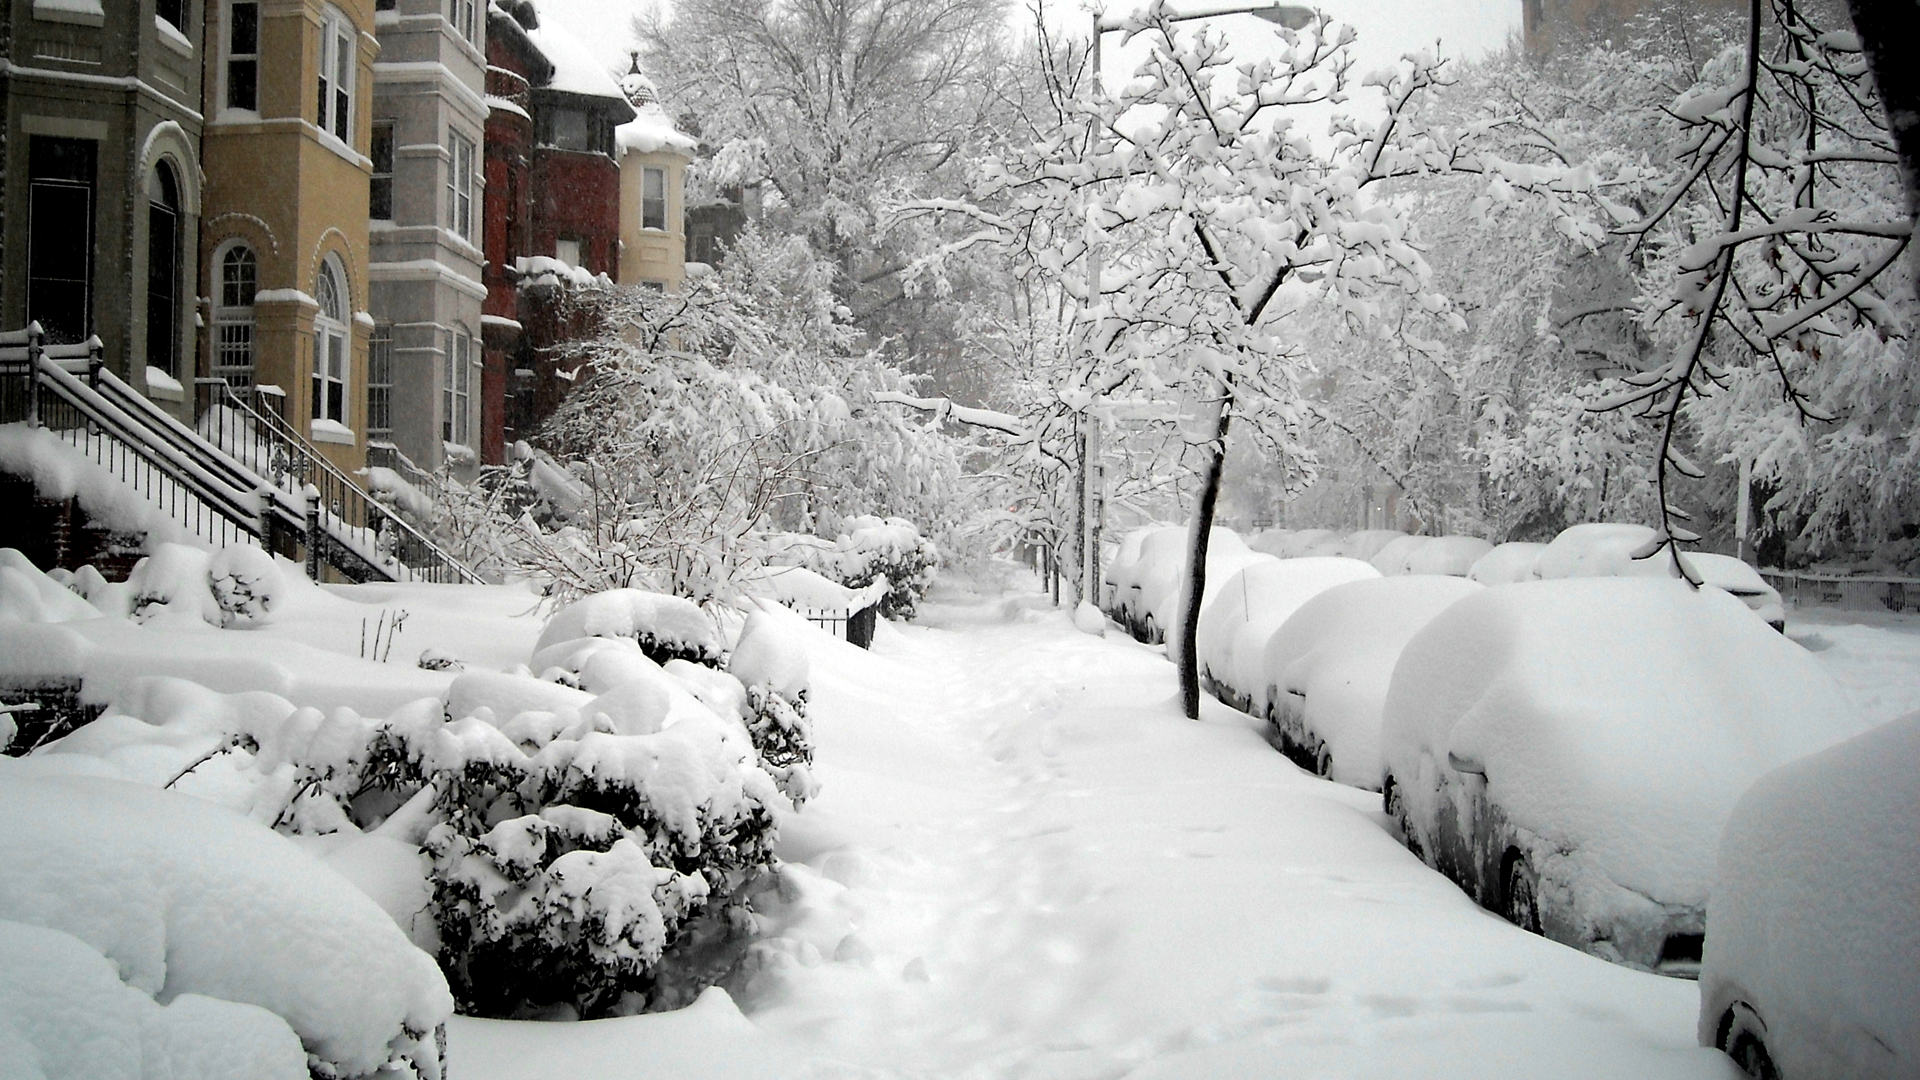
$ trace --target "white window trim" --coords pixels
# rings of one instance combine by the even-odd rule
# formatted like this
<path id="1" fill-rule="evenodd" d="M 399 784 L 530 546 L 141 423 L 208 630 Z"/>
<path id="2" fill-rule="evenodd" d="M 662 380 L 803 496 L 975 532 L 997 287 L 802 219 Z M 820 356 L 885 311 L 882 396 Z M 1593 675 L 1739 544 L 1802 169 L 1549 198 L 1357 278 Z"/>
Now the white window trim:
<path id="1" fill-rule="evenodd" d="M 244 249 L 254 253 L 256 301 L 259 287 L 259 255 L 245 239 L 231 239 L 216 247 L 211 263 L 210 297 L 213 327 L 211 347 L 211 363 L 215 375 L 219 375 L 222 370 L 238 366 L 221 363 L 220 327 L 231 325 L 245 325 L 249 327 L 249 369 L 257 373 L 258 357 L 257 318 L 255 305 L 228 306 L 224 302 L 224 271 L 226 257 L 235 250 Z"/>
<path id="2" fill-rule="evenodd" d="M 641 226 L 642 231 L 652 233 L 670 234 L 672 230 L 668 227 L 671 221 L 670 174 L 666 168 L 657 166 L 643 166 L 640 186 Z M 646 184 L 647 176 L 652 173 L 660 174 L 660 197 L 662 226 L 656 227 L 645 225 L 647 201 Z"/>
<path id="3" fill-rule="evenodd" d="M 446 151 L 447 156 L 448 230 L 470 244 L 475 242 L 478 204 L 475 195 L 475 173 L 478 167 L 479 149 L 478 142 L 465 134 L 449 127 Z M 463 195 L 465 199 L 466 216 L 463 228 L 460 210 L 460 201 Z M 464 170 L 460 159 L 464 148 L 466 161 Z"/>
<path id="4" fill-rule="evenodd" d="M 349 442 L 352 434 L 347 422 L 351 415 L 352 325 L 345 319 L 328 316 L 323 302 L 315 312 L 313 369 L 309 381 L 315 397 L 309 412 L 313 435 L 317 440 L 322 424 L 333 425 L 347 432 Z M 352 304 L 347 277 L 337 258 L 329 255 L 322 265 L 321 274 L 331 269 L 336 288 L 336 300 L 345 309 L 351 312 Z M 330 335 L 337 335 L 341 350 L 341 364 L 337 380 L 323 366 L 326 357 L 321 344 Z M 340 384 L 340 416 L 327 415 L 323 393 L 330 381 Z M 314 296 L 319 297 L 321 290 L 316 279 Z M 324 441 L 341 441 L 337 438 Z"/>
<path id="5" fill-rule="evenodd" d="M 321 44 L 317 77 L 328 80 L 329 92 L 316 118 L 316 125 L 323 134 L 351 150 L 350 144 L 336 133 L 336 128 L 342 126 L 338 121 L 341 92 L 339 73 L 344 65 L 348 77 L 345 92 L 345 129 L 350 140 L 354 132 L 359 110 L 357 50 L 358 32 L 342 12 L 330 5 L 324 9 L 320 26 Z M 346 56 L 341 56 L 342 46 Z"/>
<path id="6" fill-rule="evenodd" d="M 251 56 L 255 64 L 255 108 L 251 109 L 229 106 L 228 98 L 229 65 L 234 58 L 231 49 L 231 33 L 233 0 L 224 0 L 217 7 L 218 26 L 210 29 L 209 36 L 217 42 L 216 89 L 214 116 L 218 121 L 237 122 L 259 121 L 262 115 L 258 108 L 260 93 L 259 15 L 260 1 L 256 0 L 256 32 L 255 53 L 241 54 L 243 58 Z"/>

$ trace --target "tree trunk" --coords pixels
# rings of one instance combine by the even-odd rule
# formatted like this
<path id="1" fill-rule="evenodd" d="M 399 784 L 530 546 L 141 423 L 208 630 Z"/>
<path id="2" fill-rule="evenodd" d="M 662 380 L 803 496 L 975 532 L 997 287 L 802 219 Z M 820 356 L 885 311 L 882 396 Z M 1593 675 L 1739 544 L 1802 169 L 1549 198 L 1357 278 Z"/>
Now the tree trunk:
<path id="1" fill-rule="evenodd" d="M 1909 220 L 1920 218 L 1920 67 L 1914 66 L 1910 53 L 1917 6 L 1913 0 L 1847 0 L 1847 5 L 1885 109 L 1895 145 L 1907 201 Z"/>
<path id="2" fill-rule="evenodd" d="M 1232 383 L 1223 383 L 1214 436 L 1208 450 L 1208 458 L 1200 496 L 1191 528 L 1188 547 L 1187 583 L 1180 608 L 1177 664 L 1184 715 L 1191 720 L 1198 720 L 1201 694 L 1196 647 L 1197 625 L 1205 595 L 1207 559 L 1211 530 L 1225 464 L 1227 436 L 1231 417 Z"/>

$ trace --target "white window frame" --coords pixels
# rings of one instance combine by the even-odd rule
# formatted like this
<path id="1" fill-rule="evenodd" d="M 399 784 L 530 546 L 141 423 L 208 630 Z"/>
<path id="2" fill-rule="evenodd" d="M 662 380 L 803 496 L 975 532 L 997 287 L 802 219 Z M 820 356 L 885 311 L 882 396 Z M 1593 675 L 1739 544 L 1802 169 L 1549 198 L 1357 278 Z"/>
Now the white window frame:
<path id="1" fill-rule="evenodd" d="M 471 445 L 471 429 L 469 413 L 471 397 L 472 338 L 464 327 L 448 330 L 442 381 L 443 441 L 451 445 L 466 447 Z"/>
<path id="2" fill-rule="evenodd" d="M 380 323 L 374 329 L 370 339 L 366 392 L 366 432 L 369 440 L 389 438 L 392 432 L 392 357 L 393 345 L 392 324 Z"/>
<path id="3" fill-rule="evenodd" d="M 212 261 L 212 309 L 214 329 L 212 344 L 212 375 L 225 379 L 237 389 L 249 387 L 254 384 L 257 359 L 255 317 L 252 295 L 259 287 L 259 258 L 245 240 L 232 240 L 218 248 Z M 246 264 L 251 266 L 251 282 L 228 281 L 228 260 L 244 255 Z M 242 356 L 245 363 L 234 363 L 234 358 Z M 236 259 L 236 269 L 242 264 Z"/>
<path id="4" fill-rule="evenodd" d="M 642 168 L 641 187 L 641 225 L 642 229 L 667 232 L 667 222 L 669 198 L 668 176 L 666 168 L 647 166 Z M 660 193 L 657 200 L 647 194 L 648 182 L 656 176 L 658 180 Z M 659 213 L 659 225 L 649 224 L 650 216 L 650 204 L 657 201 Z"/>
<path id="5" fill-rule="evenodd" d="M 471 242 L 474 237 L 474 175 L 478 148 L 473 140 L 449 128 L 448 137 L 448 227 L 455 234 Z"/>
<path id="6" fill-rule="evenodd" d="M 351 305 L 343 270 L 335 256 L 328 256 L 322 263 L 316 279 L 315 297 L 319 306 L 315 316 L 313 368 L 311 378 L 313 398 L 310 413 L 314 421 L 328 421 L 348 427 L 351 353 L 351 337 L 346 317 Z"/>
<path id="7" fill-rule="evenodd" d="M 483 45 L 479 36 L 479 0 L 449 0 L 449 20 L 457 34 L 468 42 L 478 46 Z"/>
<path id="8" fill-rule="evenodd" d="M 353 142 L 354 102 L 357 80 L 354 45 L 356 34 L 352 25 L 337 9 L 327 7 L 322 18 L 318 75 L 318 112 L 316 123 L 320 130 L 351 146 Z"/>
<path id="9" fill-rule="evenodd" d="M 224 7 L 219 41 L 222 58 L 219 70 L 221 83 L 219 100 L 222 112 L 235 112 L 258 117 L 260 102 L 260 38 L 262 30 L 260 19 L 261 0 L 228 0 Z M 234 9 L 243 5 L 252 7 L 254 12 L 254 39 L 252 52 L 236 52 L 233 47 Z M 254 72 L 253 87 L 253 104 L 249 106 L 231 104 L 233 64 L 237 62 L 252 63 Z"/>

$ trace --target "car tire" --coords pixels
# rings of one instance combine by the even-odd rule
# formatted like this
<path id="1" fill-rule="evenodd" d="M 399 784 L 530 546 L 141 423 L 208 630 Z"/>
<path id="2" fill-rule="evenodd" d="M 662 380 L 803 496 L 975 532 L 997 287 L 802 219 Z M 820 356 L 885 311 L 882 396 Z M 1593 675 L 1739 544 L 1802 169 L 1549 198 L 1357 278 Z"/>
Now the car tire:
<path id="1" fill-rule="evenodd" d="M 1538 876 L 1524 855 L 1517 851 L 1509 851 L 1503 876 L 1504 914 L 1508 920 L 1523 929 L 1535 934 L 1543 934 L 1538 901 Z"/>
<path id="2" fill-rule="evenodd" d="M 1771 1056 L 1764 1039 L 1765 1029 L 1755 1012 L 1743 1002 L 1737 1002 L 1722 1016 L 1719 1026 L 1719 1046 L 1747 1076 L 1760 1080 L 1780 1080 L 1780 1073 Z"/>
<path id="3" fill-rule="evenodd" d="M 1412 826 L 1398 785 L 1392 775 L 1388 774 L 1383 781 L 1383 810 L 1386 816 L 1395 823 L 1400 832 L 1401 841 L 1407 849 L 1424 863 L 1426 857 L 1417 835 Z"/>
<path id="4" fill-rule="evenodd" d="M 1330 778 L 1331 766 L 1331 754 L 1323 745 L 1315 753 L 1314 762 L 1316 775 L 1323 778 Z"/>

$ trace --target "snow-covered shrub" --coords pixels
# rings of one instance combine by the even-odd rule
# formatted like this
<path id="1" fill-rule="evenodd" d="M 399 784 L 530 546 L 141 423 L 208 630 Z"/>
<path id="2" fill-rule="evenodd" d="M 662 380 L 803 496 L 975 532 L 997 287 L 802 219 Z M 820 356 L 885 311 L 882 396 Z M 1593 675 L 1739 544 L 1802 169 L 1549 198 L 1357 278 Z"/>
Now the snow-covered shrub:
<path id="1" fill-rule="evenodd" d="M 135 565 L 127 580 L 132 597 L 131 617 L 143 623 L 159 620 L 198 620 L 214 626 L 220 626 L 225 616 L 211 591 L 209 572 L 212 554 L 203 548 L 168 543 L 159 545 Z"/>
<path id="2" fill-rule="evenodd" d="M 745 687 L 748 707 L 747 730 L 768 771 L 796 806 L 817 790 L 809 770 L 813 759 L 812 730 L 806 715 L 809 687 L 809 662 L 804 649 L 774 615 L 764 610 L 750 613 L 729 661 L 729 672 Z"/>
<path id="3" fill-rule="evenodd" d="M 0 619 L 34 623 L 64 622 L 98 618 L 103 614 L 80 595 L 43 573 L 14 548 L 0 548 Z"/>
<path id="4" fill-rule="evenodd" d="M 116 780 L 40 775 L 15 764 L 0 787 L 0 919 L 62 932 L 111 962 L 128 989 L 179 1005 L 184 994 L 218 999 L 236 1006 L 190 1005 L 178 1019 L 182 1028 L 225 1031 L 237 1060 L 214 1060 L 189 1075 L 230 1074 L 249 1057 L 274 1070 L 274 1025 L 239 1006 L 255 1006 L 280 1018 L 305 1048 L 306 1066 L 314 1077 L 418 1076 L 424 1080 L 441 1076 L 442 1026 L 454 1008 L 444 977 L 374 902 L 299 847 L 238 814 L 200 799 Z M 43 935 L 7 934 L 36 954 L 75 950 Z M 76 955 L 67 986 L 86 980 L 87 960 Z"/>
<path id="5" fill-rule="evenodd" d="M 648 657 L 661 665 L 676 657 L 704 664 L 718 664 L 724 648 L 716 625 L 699 606 L 683 598 L 631 588 L 622 588 L 588 595 L 560 609 L 550 620 L 536 646 L 537 650 L 582 638 L 626 638 L 637 642 Z"/>
<path id="6" fill-rule="evenodd" d="M 853 589 L 863 588 L 884 577 L 890 588 L 880 604 L 881 617 L 911 620 L 919 603 L 932 583 L 939 566 L 939 552 L 931 541 L 923 537 L 913 523 L 901 518 L 882 519 L 869 516 L 852 518 L 846 523 L 848 531 L 837 542 L 841 583 Z"/>
<path id="7" fill-rule="evenodd" d="M 209 589 L 222 615 L 222 626 L 255 626 L 265 624 L 281 601 L 285 588 L 279 569 L 266 551 L 248 544 L 235 544 L 219 550 L 210 560 L 207 571 Z"/>

